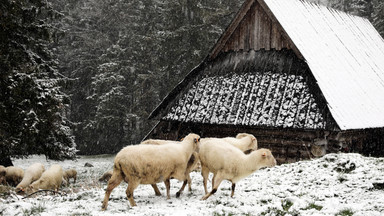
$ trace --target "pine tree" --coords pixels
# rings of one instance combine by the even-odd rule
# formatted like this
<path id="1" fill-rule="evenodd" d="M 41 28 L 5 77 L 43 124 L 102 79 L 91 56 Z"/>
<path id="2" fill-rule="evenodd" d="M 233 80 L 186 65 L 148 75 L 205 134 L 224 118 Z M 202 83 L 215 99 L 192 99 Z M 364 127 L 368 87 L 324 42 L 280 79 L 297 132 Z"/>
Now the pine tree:
<path id="1" fill-rule="evenodd" d="M 42 154 L 52 159 L 74 158 L 76 154 L 75 144 L 72 136 L 68 121 L 65 116 L 65 110 L 69 101 L 67 96 L 61 92 L 60 87 L 65 77 L 61 76 L 56 67 L 57 62 L 49 48 L 49 44 L 52 40 L 54 33 L 50 24 L 51 20 L 57 15 L 45 1 L 39 0 L 32 1 L 22 0 L 15 1 L 9 0 L 1 0 L 0 5 L 0 120 L 0 158 L 7 157 L 25 157 L 32 154 Z"/>
<path id="2" fill-rule="evenodd" d="M 87 154 L 114 153 L 118 151 L 130 142 L 125 138 L 129 135 L 126 127 L 128 123 L 127 113 L 130 106 L 129 100 L 131 95 L 127 94 L 126 79 L 126 74 L 125 67 L 121 69 L 117 63 L 110 62 L 99 66 L 96 76 L 92 78 L 92 94 L 86 99 L 92 101 L 92 103 L 97 104 L 95 115 L 90 119 L 84 120 L 84 137 L 86 141 L 79 149 L 83 152 L 87 152 Z M 108 148 L 103 147 L 108 146 Z"/>

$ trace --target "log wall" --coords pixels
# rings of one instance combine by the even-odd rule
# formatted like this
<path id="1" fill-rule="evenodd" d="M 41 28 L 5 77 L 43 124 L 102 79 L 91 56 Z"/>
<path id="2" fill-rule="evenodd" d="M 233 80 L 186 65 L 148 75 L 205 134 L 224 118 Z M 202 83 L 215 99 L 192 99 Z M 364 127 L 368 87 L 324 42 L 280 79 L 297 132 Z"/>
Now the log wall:
<path id="1" fill-rule="evenodd" d="M 384 142 L 384 130 L 365 130 L 341 132 L 314 130 L 309 131 L 290 129 L 257 128 L 245 127 L 236 127 L 232 125 L 210 125 L 186 123 L 164 121 L 160 121 L 154 129 L 145 139 L 151 138 L 173 140 L 179 140 L 191 132 L 198 134 L 202 137 L 222 137 L 235 136 L 239 133 L 246 132 L 254 135 L 258 141 L 259 148 L 267 148 L 271 150 L 279 164 L 288 163 L 315 158 L 323 155 L 327 153 L 344 152 L 357 152 L 369 156 L 384 156 L 384 151 L 381 147 L 381 143 Z"/>

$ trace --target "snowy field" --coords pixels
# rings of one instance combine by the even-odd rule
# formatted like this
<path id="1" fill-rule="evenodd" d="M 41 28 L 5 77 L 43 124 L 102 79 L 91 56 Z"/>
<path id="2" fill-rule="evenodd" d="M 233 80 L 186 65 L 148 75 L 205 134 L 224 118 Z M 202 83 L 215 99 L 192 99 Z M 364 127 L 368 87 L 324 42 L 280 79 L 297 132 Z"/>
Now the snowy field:
<path id="1" fill-rule="evenodd" d="M 3 194 L 0 198 L 0 215 L 153 215 L 365 215 L 384 215 L 384 158 L 374 158 L 364 157 L 358 154 L 330 154 L 318 159 L 282 165 L 258 171 L 237 184 L 234 198 L 230 198 L 231 184 L 226 181 L 222 183 L 218 191 L 206 201 L 199 200 L 203 195 L 202 176 L 197 172 L 193 172 L 191 176 L 193 181 L 191 194 L 186 190 L 179 199 L 174 196 L 181 184 L 176 180 L 171 180 L 171 200 L 166 200 L 164 183 L 157 184 L 164 195 L 156 197 L 152 188 L 148 185 L 140 185 L 135 191 L 134 197 L 138 206 L 131 208 L 128 203 L 125 192 L 127 184 L 123 183 L 113 191 L 107 211 L 101 211 L 101 204 L 107 183 L 99 183 L 97 180 L 102 173 L 112 167 L 113 156 L 82 157 L 75 161 L 48 161 L 43 157 L 34 157 L 27 159 L 14 161 L 15 165 L 24 168 L 35 162 L 41 162 L 48 166 L 55 163 L 61 164 L 64 169 L 73 168 L 78 169 L 78 182 L 67 187 L 63 187 L 60 194 L 47 193 L 43 192 L 34 197 L 26 198 L 12 194 L 5 199 Z M 91 163 L 95 167 L 83 167 L 86 162 Z"/>

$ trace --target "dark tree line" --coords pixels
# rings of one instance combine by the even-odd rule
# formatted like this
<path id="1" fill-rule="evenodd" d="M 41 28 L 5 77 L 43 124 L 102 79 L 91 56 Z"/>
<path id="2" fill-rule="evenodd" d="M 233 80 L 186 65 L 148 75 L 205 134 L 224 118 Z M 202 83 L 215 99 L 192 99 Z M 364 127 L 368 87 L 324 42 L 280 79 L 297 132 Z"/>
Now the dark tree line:
<path id="1" fill-rule="evenodd" d="M 60 60 L 60 71 L 72 80 L 66 88 L 66 92 L 71 96 L 71 106 L 69 110 L 69 118 L 74 124 L 74 134 L 81 154 L 114 153 L 126 145 L 137 143 L 148 133 L 155 123 L 147 120 L 148 115 L 161 100 L 198 62 L 202 60 L 240 6 L 241 2 L 231 1 L 216 2 L 208 1 L 171 0 L 165 1 L 140 0 L 124 1 L 107 1 L 97 0 L 71 1 L 53 0 L 52 3 L 65 17 L 57 23 L 58 28 L 64 29 L 66 34 L 55 46 Z"/>
<path id="2" fill-rule="evenodd" d="M 0 156 L 23 156 L 29 154 L 45 154 L 49 157 L 61 159 L 75 156 L 75 142 L 80 154 L 115 153 L 124 146 L 137 143 L 149 132 L 156 122 L 147 121 L 148 115 L 172 88 L 194 67 L 203 59 L 232 19 L 244 0 L 223 0 L 217 1 L 193 0 L 166 0 L 162 1 L 144 0 L 117 1 L 111 0 L 49 0 L 50 5 L 45 1 L 1 0 L 0 41 L 1 46 L 0 63 L 1 74 L 0 81 Z M 380 0 L 310 0 L 368 18 L 380 33 L 384 36 L 384 3 Z"/>
<path id="3" fill-rule="evenodd" d="M 69 99 L 61 90 L 60 86 L 65 80 L 57 68 L 57 61 L 49 47 L 55 33 L 50 24 L 57 14 L 44 1 L 36 0 L 32 1 L 22 0 L 15 1 L 3 0 L 0 3 L 0 151 L 0 158 L 15 157 L 24 157 L 30 154 L 43 154 L 52 159 L 74 158 L 76 152 L 74 140 L 71 132 L 70 125 L 64 114 L 64 108 L 68 105 Z"/>

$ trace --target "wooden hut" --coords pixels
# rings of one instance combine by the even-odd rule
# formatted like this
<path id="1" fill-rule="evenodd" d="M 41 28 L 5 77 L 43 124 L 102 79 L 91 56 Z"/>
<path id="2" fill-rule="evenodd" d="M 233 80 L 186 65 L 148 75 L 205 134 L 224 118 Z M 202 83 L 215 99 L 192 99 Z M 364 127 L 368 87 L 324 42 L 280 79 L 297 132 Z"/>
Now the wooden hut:
<path id="1" fill-rule="evenodd" d="M 323 155 L 329 152 L 358 152 L 371 155 L 384 155 L 383 145 L 384 109 L 384 41 L 368 20 L 328 8 L 300 0 L 246 0 L 235 17 L 202 63 L 195 68 L 171 91 L 151 114 L 149 118 L 160 120 L 146 138 L 179 139 L 190 132 L 198 133 L 203 137 L 218 137 L 233 136 L 240 132 L 252 133 L 257 137 L 260 147 L 270 148 L 280 163 L 297 161 Z"/>

